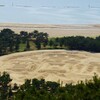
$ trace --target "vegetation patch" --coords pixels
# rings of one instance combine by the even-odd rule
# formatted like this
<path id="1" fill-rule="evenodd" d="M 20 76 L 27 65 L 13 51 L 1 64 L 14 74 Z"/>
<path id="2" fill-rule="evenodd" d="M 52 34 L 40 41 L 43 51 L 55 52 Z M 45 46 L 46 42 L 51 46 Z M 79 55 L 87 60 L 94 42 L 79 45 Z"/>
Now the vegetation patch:
<path id="1" fill-rule="evenodd" d="M 92 80 L 87 81 L 83 82 L 84 81 L 79 82 L 76 84 L 75 85 L 71 84 L 67 84 L 64 86 L 63 87 L 61 83 L 60 83 L 48 81 L 45 81 L 45 79 L 39 79 L 41 80 L 35 79 L 30 79 L 32 80 L 27 79 L 26 78 L 25 83 L 19 86 L 15 83 L 13 86 L 9 83 L 13 80 L 9 77 L 11 76 L 7 73 L 5 71 L 4 73 L 0 75 L 0 100 L 100 100 L 100 79 L 96 74 L 94 75 Z"/>

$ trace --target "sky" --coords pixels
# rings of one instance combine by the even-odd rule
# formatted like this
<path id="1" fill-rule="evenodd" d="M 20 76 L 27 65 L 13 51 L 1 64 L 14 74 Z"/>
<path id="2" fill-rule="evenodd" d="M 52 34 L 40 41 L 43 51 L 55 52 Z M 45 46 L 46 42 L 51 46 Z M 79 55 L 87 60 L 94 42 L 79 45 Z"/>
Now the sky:
<path id="1" fill-rule="evenodd" d="M 100 0 L 0 0 L 0 23 L 24 23 L 41 24 L 100 24 Z"/>

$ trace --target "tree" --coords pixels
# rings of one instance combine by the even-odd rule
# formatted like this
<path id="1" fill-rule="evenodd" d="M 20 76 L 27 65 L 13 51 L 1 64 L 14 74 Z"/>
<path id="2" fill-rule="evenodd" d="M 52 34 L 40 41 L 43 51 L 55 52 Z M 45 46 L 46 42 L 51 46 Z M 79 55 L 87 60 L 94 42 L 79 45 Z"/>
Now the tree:
<path id="1" fill-rule="evenodd" d="M 53 46 L 54 43 L 52 39 L 50 39 L 49 42 L 50 47 Z"/>
<path id="2" fill-rule="evenodd" d="M 0 100 L 7 100 L 8 96 L 8 93 L 11 92 L 9 89 L 10 88 L 9 83 L 13 80 L 9 77 L 11 76 L 7 73 L 5 71 L 0 77 Z"/>
<path id="3" fill-rule="evenodd" d="M 20 34 L 20 38 L 21 36 L 22 43 L 26 43 L 27 41 L 28 36 L 28 32 L 24 31 L 21 31 Z"/>
<path id="4" fill-rule="evenodd" d="M 26 50 L 30 50 L 30 45 L 29 40 L 27 40 L 26 45 Z"/>
<path id="5" fill-rule="evenodd" d="M 2 31 L 1 29 L 0 36 L 0 42 L 1 42 L 0 46 L 1 50 L 1 54 L 6 54 L 9 50 L 11 53 L 14 49 L 15 45 L 16 40 L 15 42 L 16 37 L 15 33 L 10 29 L 3 29 Z"/>
<path id="6" fill-rule="evenodd" d="M 46 40 L 43 42 L 43 45 L 45 48 L 48 44 L 48 40 Z"/>
<path id="7" fill-rule="evenodd" d="M 36 47 L 39 51 L 41 48 L 41 43 L 38 41 L 36 41 L 35 43 L 36 45 Z"/>

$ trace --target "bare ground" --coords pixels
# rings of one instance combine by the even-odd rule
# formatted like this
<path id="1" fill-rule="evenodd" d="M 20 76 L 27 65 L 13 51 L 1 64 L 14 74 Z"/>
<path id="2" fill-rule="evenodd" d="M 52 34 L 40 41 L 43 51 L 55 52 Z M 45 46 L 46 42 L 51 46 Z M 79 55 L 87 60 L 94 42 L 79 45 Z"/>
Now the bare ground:
<path id="1" fill-rule="evenodd" d="M 77 24 L 73 25 L 69 25 L 71 24 L 67 25 L 67 24 L 58 25 L 54 24 L 56 25 L 52 24 L 54 25 L 50 24 L 22 24 L 6 23 L 0 23 L 0 30 L 4 29 L 5 28 L 9 28 L 16 32 L 17 33 L 19 33 L 21 31 L 26 31 L 31 32 L 35 30 L 37 30 L 41 32 L 46 32 L 48 33 L 50 37 L 56 37 L 71 36 L 78 36 L 76 35 L 84 36 L 95 37 L 100 35 L 100 24 L 88 24 L 90 25 L 86 24 L 81 25 L 83 24 L 78 25 L 80 24 L 76 25 Z"/>
<path id="2" fill-rule="evenodd" d="M 95 72 L 96 73 L 100 76 L 100 53 L 92 53 L 81 51 L 75 51 L 57 50 L 42 50 L 38 51 L 32 51 L 28 52 L 18 53 L 7 55 L 0 57 L 0 70 L 1 72 L 6 71 L 9 73 L 10 73 L 12 80 L 13 78 L 13 83 L 15 83 L 22 84 L 26 78 L 27 79 L 37 78 L 39 79 L 43 78 L 47 80 L 48 81 L 54 81 L 59 82 L 57 81 L 63 82 L 64 85 L 67 81 L 67 83 L 71 83 L 71 82 L 75 83 L 81 80 L 90 79 L 91 79 Z"/>

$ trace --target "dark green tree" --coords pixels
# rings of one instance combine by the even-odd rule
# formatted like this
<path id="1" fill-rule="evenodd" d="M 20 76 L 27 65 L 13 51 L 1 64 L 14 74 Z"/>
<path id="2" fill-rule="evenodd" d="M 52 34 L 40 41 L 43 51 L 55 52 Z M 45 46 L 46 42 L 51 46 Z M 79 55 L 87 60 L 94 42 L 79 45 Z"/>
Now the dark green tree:
<path id="1" fill-rule="evenodd" d="M 54 43 L 52 39 L 49 40 L 49 45 L 50 47 L 53 46 Z"/>
<path id="2" fill-rule="evenodd" d="M 30 45 L 29 40 L 27 40 L 26 45 L 26 50 L 30 50 Z"/>
<path id="3" fill-rule="evenodd" d="M 7 100 L 9 95 L 8 96 L 9 92 L 12 92 L 8 89 L 10 88 L 9 83 L 13 80 L 9 77 L 11 76 L 7 73 L 5 71 L 0 77 L 0 100 Z"/>
<path id="4" fill-rule="evenodd" d="M 22 43 L 26 43 L 28 38 L 28 32 L 24 31 L 21 31 L 20 34 L 20 38 L 21 36 Z"/>

